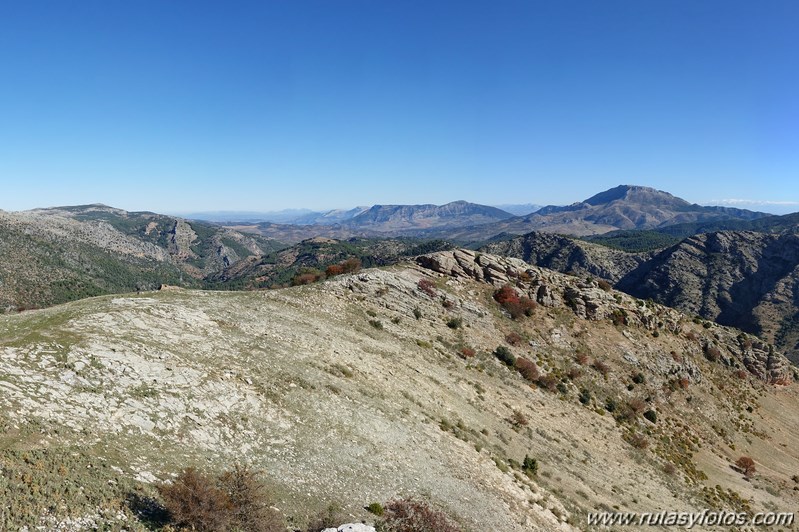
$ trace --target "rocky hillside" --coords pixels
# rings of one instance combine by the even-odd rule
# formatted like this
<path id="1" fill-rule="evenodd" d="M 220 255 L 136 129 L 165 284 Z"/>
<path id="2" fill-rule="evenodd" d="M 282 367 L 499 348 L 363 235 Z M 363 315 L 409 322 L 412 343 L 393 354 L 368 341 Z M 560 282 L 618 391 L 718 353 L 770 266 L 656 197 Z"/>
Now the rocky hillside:
<path id="1" fill-rule="evenodd" d="M 9 511 L 0 511 L 0 529 L 39 525 L 49 529 L 157 528 L 159 498 L 154 486 L 190 464 L 214 473 L 239 461 L 260 470 L 272 489 L 272 503 L 292 529 L 305 530 L 310 517 L 334 502 L 342 507 L 342 522 L 375 521 L 364 506 L 401 495 L 418 496 L 455 517 L 467 531 L 587 530 L 588 511 L 794 510 L 799 503 L 799 393 L 795 372 L 784 357 L 758 338 L 601 288 L 596 282 L 530 266 L 518 260 L 453 250 L 420 257 L 417 262 L 333 277 L 323 283 L 263 292 L 205 292 L 180 289 L 88 299 L 48 309 L 0 317 L 0 495 Z M 732 465 L 742 454 L 753 457 L 757 469 L 746 476 Z"/>
<path id="2" fill-rule="evenodd" d="M 582 276 L 594 276 L 615 283 L 624 276 L 644 263 L 651 257 L 651 253 L 629 253 L 574 238 L 542 232 L 532 232 L 522 236 L 486 245 L 480 248 L 481 252 L 520 259 L 528 263 L 564 273 L 568 272 Z"/>
<path id="3" fill-rule="evenodd" d="M 481 251 L 519 258 L 536 265 L 583 276 L 595 276 L 609 282 L 622 291 L 643 299 L 649 299 L 722 324 L 736 327 L 764 338 L 786 352 L 791 359 L 799 364 L 799 238 L 793 225 L 781 234 L 748 231 L 725 231 L 695 235 L 656 253 L 628 253 L 575 239 L 540 233 L 534 233 L 484 246 Z"/>
<path id="4" fill-rule="evenodd" d="M 795 360 L 799 363 L 799 235 L 791 233 L 779 234 L 728 231 L 698 235 L 688 238 L 676 246 L 666 249 L 619 280 L 617 288 L 639 297 L 651 299 L 724 324 L 735 326 L 762 337 L 788 351 Z"/>
<path id="5" fill-rule="evenodd" d="M 306 280 L 325 275 L 326 270 L 331 266 L 335 267 L 349 260 L 355 259 L 354 268 L 391 265 L 410 257 L 425 253 L 454 248 L 451 244 L 444 241 L 420 241 L 412 239 L 369 239 L 355 238 L 344 240 L 315 237 L 263 256 L 253 256 L 237 262 L 217 273 L 207 278 L 207 286 L 215 288 L 239 289 L 277 288 L 303 281 L 297 278 L 304 275 Z"/>
<path id="6" fill-rule="evenodd" d="M 260 256 L 284 246 L 256 235 L 249 235 L 212 225 L 146 212 L 131 213 L 101 205 L 90 205 L 10 213 L 0 212 L 0 309 L 43 306 L 100 294 L 148 289 L 164 284 L 182 284 L 186 286 L 198 286 L 203 279 L 249 256 Z"/>

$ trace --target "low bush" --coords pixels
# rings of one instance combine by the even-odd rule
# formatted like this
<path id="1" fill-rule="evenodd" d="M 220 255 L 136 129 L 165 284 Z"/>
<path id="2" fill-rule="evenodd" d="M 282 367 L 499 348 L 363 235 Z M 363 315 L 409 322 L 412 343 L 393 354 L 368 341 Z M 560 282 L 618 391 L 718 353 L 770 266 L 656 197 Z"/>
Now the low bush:
<path id="1" fill-rule="evenodd" d="M 511 414 L 510 420 L 511 424 L 517 427 L 525 426 L 528 425 L 528 420 L 526 416 L 522 412 L 518 410 L 514 410 L 512 416 Z"/>
<path id="2" fill-rule="evenodd" d="M 341 523 L 346 522 L 347 516 L 339 504 L 331 503 L 323 510 L 311 518 L 304 532 L 320 532 L 328 528 L 337 528 Z"/>
<path id="3" fill-rule="evenodd" d="M 623 309 L 614 309 L 611 314 L 610 318 L 613 324 L 617 326 L 622 326 L 628 324 L 628 317 L 627 312 Z"/>
<path id="4" fill-rule="evenodd" d="M 748 478 L 752 476 L 756 471 L 756 466 L 754 461 L 751 457 L 747 456 L 741 456 L 735 463 L 738 469 Z"/>
<path id="5" fill-rule="evenodd" d="M 595 360 L 592 366 L 597 371 L 604 376 L 608 375 L 610 371 L 610 366 L 604 362 L 600 360 Z"/>
<path id="6" fill-rule="evenodd" d="M 256 532 L 282 532 L 286 529 L 283 520 L 271 507 L 264 484 L 258 480 L 255 472 L 247 468 L 237 466 L 232 470 L 215 477 L 208 476 L 193 468 L 184 469 L 171 484 L 162 484 L 158 487 L 171 523 L 176 526 L 192 530 L 213 532 L 238 529 Z"/>
<path id="7" fill-rule="evenodd" d="M 467 359 L 474 357 L 476 353 L 474 349 L 470 347 L 463 347 L 459 349 L 458 353 L 462 358 Z"/>
<path id="8" fill-rule="evenodd" d="M 450 318 L 447 322 L 447 326 L 452 329 L 457 329 L 461 327 L 463 322 L 462 318 L 458 317 L 452 317 L 454 318 Z"/>
<path id="9" fill-rule="evenodd" d="M 535 475 L 538 471 L 538 464 L 537 459 L 533 458 L 526 454 L 524 460 L 522 464 L 522 470 L 529 475 Z"/>
<path id="10" fill-rule="evenodd" d="M 513 367 L 516 361 L 516 358 L 507 347 L 500 345 L 494 350 L 493 354 L 502 362 L 508 366 Z"/>
<path id="11" fill-rule="evenodd" d="M 533 362 L 523 357 L 518 357 L 515 362 L 515 366 L 517 370 L 522 376 L 522 377 L 531 382 L 537 381 L 540 375 L 537 365 Z"/>
<path id="12" fill-rule="evenodd" d="M 542 388 L 550 392 L 553 392 L 557 390 L 557 386 L 559 383 L 559 379 L 551 373 L 549 373 L 541 376 L 537 381 L 538 385 Z"/>
<path id="13" fill-rule="evenodd" d="M 578 367 L 574 366 L 575 367 L 570 367 L 568 371 L 567 372 L 567 377 L 571 380 L 573 381 L 577 379 L 582 376 L 582 371 L 583 370 Z"/>
<path id="14" fill-rule="evenodd" d="M 340 275 L 343 273 L 343 267 L 338 264 L 334 264 L 328 266 L 325 271 L 326 276 L 329 277 Z"/>
<path id="15" fill-rule="evenodd" d="M 704 350 L 704 354 L 706 359 L 712 362 L 716 362 L 720 360 L 721 356 L 721 352 L 718 347 L 714 346 L 710 344 L 706 344 Z"/>
<path id="16" fill-rule="evenodd" d="M 512 332 L 505 336 L 505 339 L 508 344 L 512 346 L 519 346 L 523 341 L 523 339 L 518 333 Z"/>
<path id="17" fill-rule="evenodd" d="M 512 319 L 517 319 L 523 316 L 531 316 L 537 305 L 532 299 L 524 296 L 520 296 L 512 285 L 508 284 L 497 291 L 493 296 L 496 301 L 510 314 Z"/>
<path id="18" fill-rule="evenodd" d="M 340 263 L 343 273 L 353 273 L 358 272 L 362 268 L 362 264 L 360 260 L 356 258 L 350 258 Z"/>
<path id="19" fill-rule="evenodd" d="M 324 274 L 318 271 L 306 271 L 295 276 L 292 280 L 292 284 L 296 286 L 305 285 L 315 283 L 319 281 L 323 278 Z"/>
<path id="20" fill-rule="evenodd" d="M 642 450 L 648 448 L 649 444 L 649 440 L 645 436 L 641 434 L 633 434 L 628 437 L 628 441 L 634 448 Z"/>
<path id="21" fill-rule="evenodd" d="M 384 518 L 375 525 L 379 532 L 462 532 L 462 528 L 443 512 L 430 506 L 427 502 L 412 498 L 403 498 L 386 502 Z"/>

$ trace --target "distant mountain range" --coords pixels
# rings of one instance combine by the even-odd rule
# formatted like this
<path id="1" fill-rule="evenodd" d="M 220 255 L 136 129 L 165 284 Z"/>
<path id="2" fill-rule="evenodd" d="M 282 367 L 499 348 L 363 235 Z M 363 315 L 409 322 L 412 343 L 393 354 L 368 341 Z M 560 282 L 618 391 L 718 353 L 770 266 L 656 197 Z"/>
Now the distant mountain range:
<path id="1" fill-rule="evenodd" d="M 769 214 L 733 208 L 692 204 L 663 191 L 641 186 L 621 185 L 569 206 L 548 206 L 523 216 L 515 216 L 511 213 L 494 207 L 459 201 L 440 206 L 432 205 L 377 205 L 359 212 L 347 211 L 352 217 L 332 217 L 327 220 L 317 217 L 305 218 L 313 224 L 280 224 L 272 222 L 230 224 L 233 228 L 288 242 L 296 242 L 317 236 L 332 238 L 369 237 L 415 237 L 447 239 L 463 243 L 484 242 L 503 233 L 516 235 L 537 231 L 580 236 L 600 234 L 618 230 L 656 229 L 678 224 L 722 222 L 733 220 L 748 221 L 770 216 Z"/>
<path id="2" fill-rule="evenodd" d="M 489 225 L 515 217 L 510 213 L 494 207 L 459 201 L 455 201 L 441 206 L 431 204 L 413 205 L 376 205 L 360 212 L 346 211 L 355 215 L 335 223 L 319 223 L 312 225 L 263 223 L 227 225 L 229 227 L 243 231 L 254 232 L 267 237 L 293 243 L 318 236 L 342 239 L 357 237 L 382 238 L 402 237 L 445 238 L 451 232 L 458 232 L 461 228 Z M 331 217 L 324 217 L 316 221 L 332 221 Z"/>
<path id="3" fill-rule="evenodd" d="M 186 219 L 205 221 L 217 223 L 253 223 L 268 222 L 280 224 L 307 225 L 331 225 L 346 222 L 371 208 L 367 206 L 359 206 L 351 209 L 336 209 L 324 211 L 316 211 L 308 209 L 288 209 L 277 211 L 212 211 L 181 213 L 175 213 Z M 543 206 L 527 203 L 525 204 L 513 204 L 495 205 L 494 207 L 515 216 L 523 216 L 534 212 Z"/>
<path id="4" fill-rule="evenodd" d="M 0 211 L 0 308 L 42 306 L 99 294 L 150 288 L 163 284 L 233 289 L 269 287 L 288 283 L 304 269 L 321 269 L 352 256 L 369 265 L 385 265 L 416 253 L 447 248 L 452 241 L 483 242 L 485 252 L 517 257 L 533 264 L 560 271 L 607 279 L 632 295 L 651 299 L 762 335 L 799 357 L 799 254 L 797 240 L 799 213 L 779 217 L 739 209 L 699 206 L 652 188 L 622 185 L 571 206 L 547 206 L 528 216 L 515 216 L 498 208 L 461 201 L 440 205 L 383 205 L 317 214 L 293 212 L 309 225 L 264 222 L 227 226 L 146 212 L 128 212 L 99 204 L 8 213 Z M 560 235 L 555 232 L 579 235 L 595 243 Z"/>

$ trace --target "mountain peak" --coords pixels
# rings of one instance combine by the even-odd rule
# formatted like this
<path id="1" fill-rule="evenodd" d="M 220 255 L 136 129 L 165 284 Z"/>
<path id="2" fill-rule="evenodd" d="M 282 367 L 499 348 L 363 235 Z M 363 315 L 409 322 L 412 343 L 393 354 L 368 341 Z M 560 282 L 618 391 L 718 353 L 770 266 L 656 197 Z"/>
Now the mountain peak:
<path id="1" fill-rule="evenodd" d="M 620 185 L 618 186 L 597 194 L 584 201 L 584 203 L 594 206 L 605 204 L 620 200 L 645 201 L 648 203 L 673 203 L 681 205 L 690 205 L 687 201 L 676 197 L 669 193 L 649 187 L 636 185 Z"/>

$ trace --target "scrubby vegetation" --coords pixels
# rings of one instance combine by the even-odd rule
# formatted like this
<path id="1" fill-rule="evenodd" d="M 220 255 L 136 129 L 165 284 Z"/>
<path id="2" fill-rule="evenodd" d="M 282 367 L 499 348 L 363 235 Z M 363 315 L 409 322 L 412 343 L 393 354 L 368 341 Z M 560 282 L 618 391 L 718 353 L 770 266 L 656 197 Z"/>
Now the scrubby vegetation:
<path id="1" fill-rule="evenodd" d="M 681 241 L 681 237 L 667 234 L 660 232 L 644 230 L 624 230 L 622 231 L 613 231 L 605 234 L 589 236 L 583 238 L 584 240 L 605 246 L 610 248 L 628 252 L 643 252 L 657 250 L 677 244 Z"/>
<path id="2" fill-rule="evenodd" d="M 751 457 L 747 456 L 742 456 L 736 460 L 735 464 L 738 468 L 747 478 L 753 476 L 756 471 L 756 465 L 754 461 Z"/>
<path id="3" fill-rule="evenodd" d="M 265 485 L 258 478 L 255 472 L 245 467 L 236 466 L 235 468 L 215 477 L 208 476 L 193 468 L 184 469 L 172 483 L 159 485 L 159 490 L 171 523 L 176 526 L 192 530 L 212 532 L 232 530 L 245 530 L 249 532 L 284 532 L 286 527 L 281 516 L 271 508 Z"/>
<path id="4" fill-rule="evenodd" d="M 386 503 L 384 517 L 376 526 L 378 532 L 462 532 L 462 528 L 442 511 L 431 506 L 427 502 L 413 498 L 394 499 Z"/>
<path id="5" fill-rule="evenodd" d="M 506 365 L 512 367 L 513 367 L 516 361 L 516 358 L 507 347 L 500 345 L 493 352 L 494 356 Z"/>
<path id="6" fill-rule="evenodd" d="M 493 297 L 510 315 L 512 319 L 517 319 L 524 316 L 531 316 L 537 305 L 533 300 L 525 296 L 521 296 L 513 286 L 508 284 L 504 286 L 496 292 Z"/>

